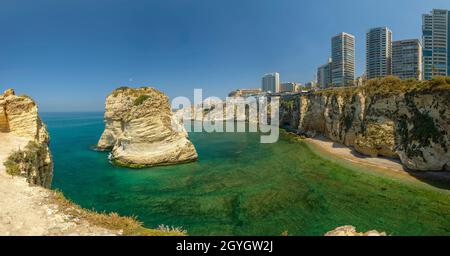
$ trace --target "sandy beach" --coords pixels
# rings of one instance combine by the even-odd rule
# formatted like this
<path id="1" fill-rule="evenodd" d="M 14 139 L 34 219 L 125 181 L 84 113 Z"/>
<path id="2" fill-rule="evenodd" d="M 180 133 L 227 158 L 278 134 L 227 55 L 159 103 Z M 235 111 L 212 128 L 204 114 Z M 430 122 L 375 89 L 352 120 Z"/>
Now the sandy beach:
<path id="1" fill-rule="evenodd" d="M 366 156 L 357 152 L 352 148 L 332 141 L 324 137 L 317 137 L 315 138 L 310 138 L 304 139 L 308 144 L 318 150 L 332 155 L 340 159 L 348 161 L 352 163 L 362 165 L 373 168 L 373 170 L 392 176 L 403 178 L 414 181 L 421 182 L 425 182 L 440 188 L 450 189 L 450 173 L 446 172 L 431 172 L 411 171 L 405 168 L 398 159 L 394 159 L 381 157 L 374 157 Z"/>

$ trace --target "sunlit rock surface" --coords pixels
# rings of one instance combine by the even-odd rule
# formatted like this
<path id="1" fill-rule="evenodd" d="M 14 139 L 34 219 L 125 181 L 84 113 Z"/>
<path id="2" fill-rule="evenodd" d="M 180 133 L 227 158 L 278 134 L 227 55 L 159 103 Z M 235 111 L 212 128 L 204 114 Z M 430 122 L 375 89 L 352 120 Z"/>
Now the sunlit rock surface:
<path id="1" fill-rule="evenodd" d="M 170 107 L 167 96 L 153 88 L 144 87 L 136 89 L 130 88 L 120 88 L 115 90 L 107 97 L 106 101 L 104 121 L 105 121 L 105 129 L 97 145 L 98 150 L 111 150 L 111 158 L 113 162 L 119 165 L 135 168 L 163 165 L 167 165 L 195 161 L 198 157 L 195 148 L 188 138 L 188 135 L 182 124 L 175 118 Z"/>

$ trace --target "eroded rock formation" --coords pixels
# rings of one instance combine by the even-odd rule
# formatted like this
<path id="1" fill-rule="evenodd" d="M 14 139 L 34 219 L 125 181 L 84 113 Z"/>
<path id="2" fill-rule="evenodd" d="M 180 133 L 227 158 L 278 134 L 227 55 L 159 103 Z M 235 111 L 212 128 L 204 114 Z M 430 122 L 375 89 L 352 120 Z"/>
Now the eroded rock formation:
<path id="1" fill-rule="evenodd" d="M 388 78 L 370 81 L 365 87 L 333 89 L 326 90 L 299 96 L 284 97 L 281 102 L 280 115 L 280 125 L 289 129 L 308 136 L 323 135 L 334 141 L 353 147 L 360 153 L 372 156 L 398 157 L 407 168 L 412 170 L 433 171 L 450 171 L 450 79 L 443 78 L 428 82 L 403 81 L 393 78 Z"/>
<path id="2" fill-rule="evenodd" d="M 3 156 L 7 162 L 0 164 L 4 164 L 8 173 L 16 175 L 24 176 L 30 184 L 38 185 L 49 188 L 51 185 L 53 174 L 53 164 L 51 154 L 48 146 L 49 142 L 49 136 L 45 126 L 40 118 L 38 114 L 38 109 L 34 101 L 27 96 L 16 96 L 14 90 L 10 89 L 0 96 L 0 132 L 4 141 L 2 143 L 6 144 L 10 140 L 15 145 L 2 145 L 5 147 L 9 146 L 16 147 L 9 156 Z M 23 144 L 22 148 L 17 144 Z"/>
<path id="3" fill-rule="evenodd" d="M 198 158 L 195 148 L 188 138 L 187 132 L 174 116 L 170 107 L 167 96 L 153 88 L 144 87 L 139 89 L 127 88 L 120 88 L 115 90 L 107 97 L 106 102 L 104 121 L 105 121 L 105 129 L 99 141 L 97 146 L 99 150 L 111 150 L 111 155 L 112 161 L 116 164 L 134 168 L 138 168 L 152 166 L 174 164 L 193 161 Z"/>
<path id="4" fill-rule="evenodd" d="M 379 232 L 375 230 L 368 231 L 363 233 L 364 232 L 357 232 L 355 227 L 353 226 L 343 226 L 335 229 L 326 233 L 325 236 L 386 236 L 386 233 L 384 232 Z"/>

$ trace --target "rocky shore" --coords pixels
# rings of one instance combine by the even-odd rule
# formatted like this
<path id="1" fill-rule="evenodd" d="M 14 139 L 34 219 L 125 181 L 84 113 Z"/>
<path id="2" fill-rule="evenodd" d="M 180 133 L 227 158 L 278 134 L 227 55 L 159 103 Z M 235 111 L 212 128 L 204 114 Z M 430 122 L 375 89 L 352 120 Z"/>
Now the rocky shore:
<path id="1" fill-rule="evenodd" d="M 289 130 L 310 137 L 322 135 L 336 142 L 353 148 L 358 152 L 372 157 L 381 156 L 400 159 L 401 163 L 410 170 L 425 171 L 450 171 L 450 110 L 449 106 L 450 98 L 450 78 L 437 78 L 431 81 L 404 81 L 391 77 L 369 81 L 367 85 L 360 87 L 336 88 L 315 92 L 304 95 L 287 96 L 281 99 L 280 114 L 280 126 Z"/>
<path id="2" fill-rule="evenodd" d="M 61 192 L 50 190 L 53 174 L 53 162 L 48 145 L 50 141 L 46 127 L 39 116 L 37 106 L 31 98 L 25 95 L 17 96 L 14 91 L 10 89 L 0 96 L 0 212 L 0 235 L 39 236 L 45 235 L 54 236 L 77 235 L 88 236 L 93 235 L 97 236 L 124 235 L 185 235 L 184 231 L 163 226 L 158 229 L 149 229 L 142 227 L 142 223 L 133 218 L 120 216 L 114 213 L 108 214 L 102 214 L 82 208 L 66 199 Z"/>
<path id="3" fill-rule="evenodd" d="M 107 97 L 106 101 L 104 121 L 105 121 L 105 129 L 97 145 L 98 150 L 111 150 L 111 160 L 116 164 L 123 166 L 134 168 L 138 168 L 182 163 L 194 161 L 198 158 L 195 148 L 188 138 L 188 135 L 182 124 L 175 118 L 170 107 L 167 96 L 153 88 L 144 87 L 139 89 L 127 88 L 120 88 L 115 90 Z"/>

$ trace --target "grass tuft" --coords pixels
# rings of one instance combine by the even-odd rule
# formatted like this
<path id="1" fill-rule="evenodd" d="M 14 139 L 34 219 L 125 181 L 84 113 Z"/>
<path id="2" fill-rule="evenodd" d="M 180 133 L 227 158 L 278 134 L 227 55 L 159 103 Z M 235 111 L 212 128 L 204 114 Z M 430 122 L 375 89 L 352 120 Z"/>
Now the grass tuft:
<path id="1" fill-rule="evenodd" d="M 152 97 L 149 95 L 140 95 L 140 96 L 136 98 L 134 102 L 134 106 L 138 106 L 140 105 L 148 99 Z"/>
<path id="2" fill-rule="evenodd" d="M 143 223 L 139 221 L 136 217 L 125 217 L 115 213 L 99 213 L 93 210 L 88 210 L 82 208 L 65 197 L 61 191 L 52 191 L 52 195 L 49 202 L 58 205 L 62 209 L 64 213 L 78 219 L 87 221 L 91 224 L 111 230 L 116 231 L 119 235 L 130 236 L 186 236 L 187 232 L 181 228 L 171 227 L 161 225 L 156 229 L 150 229 L 143 227 Z"/>

